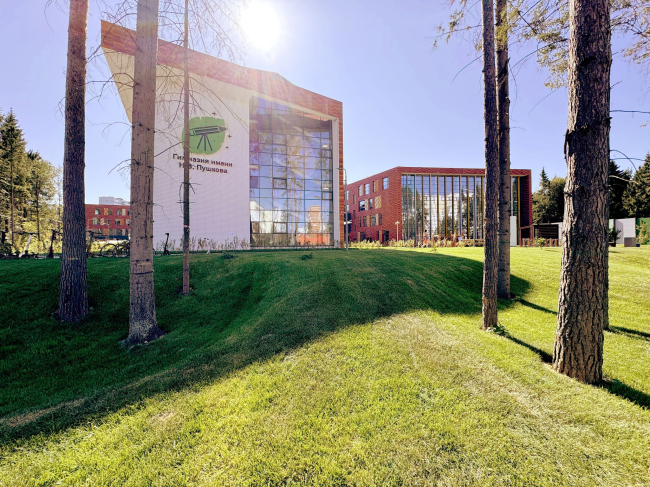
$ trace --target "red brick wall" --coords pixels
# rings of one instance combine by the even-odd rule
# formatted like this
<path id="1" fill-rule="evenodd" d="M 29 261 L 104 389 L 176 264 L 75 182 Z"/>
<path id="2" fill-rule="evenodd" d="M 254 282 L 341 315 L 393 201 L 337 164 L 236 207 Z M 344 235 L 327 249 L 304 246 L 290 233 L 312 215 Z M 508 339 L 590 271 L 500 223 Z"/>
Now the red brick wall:
<path id="1" fill-rule="evenodd" d="M 350 234 L 350 241 L 357 241 L 359 232 L 366 232 L 366 239 L 377 240 L 377 230 L 381 241 L 382 231 L 389 230 L 389 239 L 397 240 L 397 230 L 396 221 L 400 221 L 400 240 L 401 238 L 402 212 L 402 198 L 401 177 L 402 173 L 421 174 L 469 175 L 484 175 L 486 170 L 473 168 L 442 168 L 420 167 L 403 167 L 399 166 L 377 174 L 348 184 L 349 199 L 345 204 L 349 204 L 352 217 L 352 222 Z M 521 226 L 526 226 L 532 224 L 531 170 L 511 169 L 511 176 L 521 176 Z M 382 196 L 382 208 L 358 212 L 358 201 L 371 198 L 376 201 L 376 196 Z M 382 213 L 382 225 L 359 227 L 358 222 L 359 216 L 377 215 Z M 384 177 L 389 177 L 389 187 L 386 191 L 382 189 L 382 181 Z M 359 185 L 364 185 L 364 196 L 358 197 L 358 189 Z M 372 181 L 378 181 L 378 190 L 373 192 Z M 370 194 L 365 194 L 365 183 L 370 183 Z"/>
<path id="2" fill-rule="evenodd" d="M 122 233 L 117 230 L 130 230 L 130 225 L 125 224 L 128 219 L 130 222 L 130 206 L 114 205 L 86 204 L 85 207 L 86 229 L 91 230 L 96 234 L 101 234 L 105 236 L 115 236 Z M 95 217 L 99 220 L 104 219 L 105 224 L 101 226 L 101 223 L 95 225 L 91 222 Z M 100 211 L 99 215 L 94 214 L 96 209 Z M 122 210 L 123 215 L 118 215 L 118 210 Z M 115 224 L 116 220 L 120 220 L 120 225 Z M 110 224 L 106 224 L 107 220 L 110 220 Z M 112 214 L 106 214 L 110 211 Z"/>

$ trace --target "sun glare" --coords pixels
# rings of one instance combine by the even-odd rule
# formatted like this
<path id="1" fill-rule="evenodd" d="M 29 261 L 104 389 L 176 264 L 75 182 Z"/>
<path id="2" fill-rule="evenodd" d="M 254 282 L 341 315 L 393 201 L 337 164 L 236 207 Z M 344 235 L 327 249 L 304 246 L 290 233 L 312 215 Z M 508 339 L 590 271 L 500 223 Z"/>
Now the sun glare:
<path id="1" fill-rule="evenodd" d="M 280 26 L 277 14 L 271 4 L 264 2 L 251 2 L 248 7 L 244 12 L 242 18 L 242 28 L 253 46 L 261 49 L 267 52 L 271 50 L 277 42 L 280 31 Z"/>

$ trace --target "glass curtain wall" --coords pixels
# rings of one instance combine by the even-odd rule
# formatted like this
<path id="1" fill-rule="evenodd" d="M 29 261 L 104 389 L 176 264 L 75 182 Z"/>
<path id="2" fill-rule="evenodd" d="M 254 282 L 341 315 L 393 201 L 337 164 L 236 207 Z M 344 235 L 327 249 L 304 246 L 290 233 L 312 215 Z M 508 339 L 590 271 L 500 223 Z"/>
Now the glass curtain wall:
<path id="1" fill-rule="evenodd" d="M 253 97 L 250 104 L 250 220 L 251 246 L 268 246 L 333 245 L 333 184 L 332 121 L 259 98 Z"/>
<path id="2" fill-rule="evenodd" d="M 445 238 L 454 236 L 470 239 L 483 239 L 484 190 L 485 178 L 481 176 L 459 176 L 402 174 L 402 226 L 400 239 L 412 239 L 417 243 L 436 236 Z M 519 225 L 519 197 L 518 178 L 512 177 L 512 214 L 517 216 Z"/>

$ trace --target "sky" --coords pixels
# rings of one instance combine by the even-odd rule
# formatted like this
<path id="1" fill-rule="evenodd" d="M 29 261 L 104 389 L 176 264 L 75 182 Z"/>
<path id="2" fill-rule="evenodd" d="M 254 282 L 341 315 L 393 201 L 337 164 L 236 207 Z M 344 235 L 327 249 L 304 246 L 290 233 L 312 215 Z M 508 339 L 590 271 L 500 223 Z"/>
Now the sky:
<path id="1" fill-rule="evenodd" d="M 431 51 L 435 27 L 448 19 L 449 8 L 441 1 L 400 0 L 264 0 L 265 5 L 276 13 L 279 25 L 277 43 L 269 50 L 252 45 L 244 57 L 245 66 L 277 72 L 294 84 L 342 102 L 344 126 L 344 162 L 349 183 L 395 166 L 484 167 L 484 144 L 482 66 L 471 46 L 458 39 Z M 30 148 L 57 166 L 63 163 L 64 122 L 61 108 L 65 90 L 68 10 L 65 0 L 45 8 L 45 0 L 0 1 L 0 54 L 3 60 L 3 72 L 0 76 L 0 108 L 4 114 L 13 109 Z M 511 81 L 511 167 L 532 170 L 535 188 L 543 166 L 550 177 L 567 175 L 563 154 L 563 140 L 567 122 L 567 90 L 550 91 L 543 85 L 547 73 L 539 69 L 532 58 Z M 95 203 L 101 195 L 129 198 L 128 184 L 115 167 L 130 156 L 130 136 L 123 107 L 114 90 L 108 90 L 99 101 L 89 94 L 87 105 L 86 159 L 86 202 Z M 614 39 L 611 110 L 650 111 L 649 81 L 641 69 L 616 54 L 626 39 Z M 617 160 L 622 168 L 630 167 L 650 151 L 650 126 L 643 127 L 650 115 L 613 113 L 610 146 L 634 160 Z M 96 0 L 90 0 L 88 52 L 99 46 L 101 10 Z M 511 65 L 535 49 L 530 45 L 510 50 Z M 90 69 L 94 81 L 102 81 L 102 55 Z M 618 152 L 613 152 L 615 158 L 625 157 Z"/>

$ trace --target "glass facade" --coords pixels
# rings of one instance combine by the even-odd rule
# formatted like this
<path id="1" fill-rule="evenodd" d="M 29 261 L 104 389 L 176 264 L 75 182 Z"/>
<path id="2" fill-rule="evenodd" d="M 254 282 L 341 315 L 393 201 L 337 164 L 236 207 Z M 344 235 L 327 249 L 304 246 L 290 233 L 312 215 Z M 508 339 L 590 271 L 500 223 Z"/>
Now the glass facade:
<path id="1" fill-rule="evenodd" d="M 330 120 L 300 111 L 277 103 L 254 97 L 250 104 L 250 223 L 251 243 L 253 247 L 268 246 L 333 245 L 333 183 L 332 124 Z"/>
<path id="2" fill-rule="evenodd" d="M 419 243 L 434 236 L 443 237 L 457 236 L 467 239 L 483 239 L 483 217 L 485 180 L 484 176 L 401 174 L 402 190 L 402 225 L 400 238 L 407 240 L 412 239 Z M 512 177 L 511 214 L 517 217 L 517 226 L 520 227 L 519 177 Z"/>

